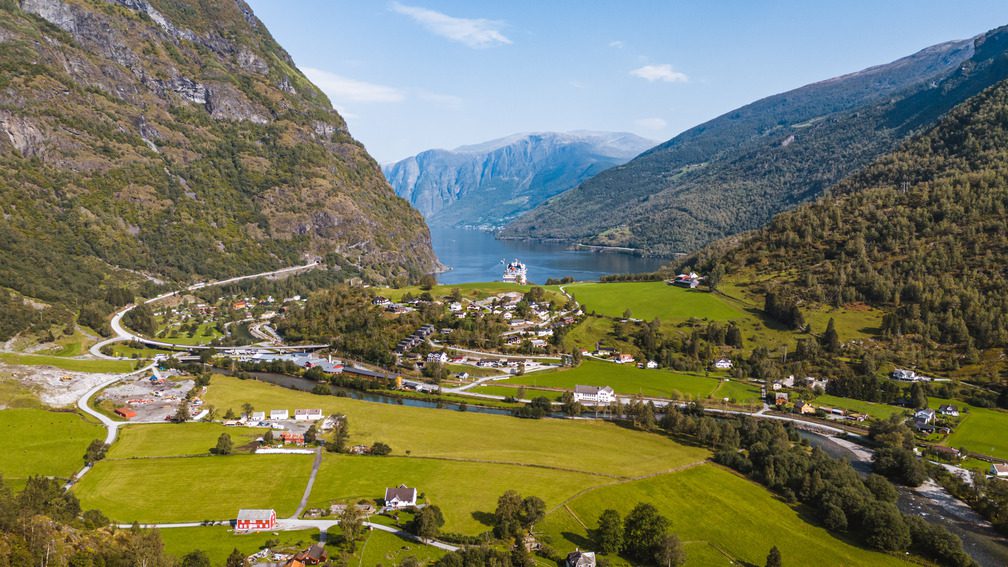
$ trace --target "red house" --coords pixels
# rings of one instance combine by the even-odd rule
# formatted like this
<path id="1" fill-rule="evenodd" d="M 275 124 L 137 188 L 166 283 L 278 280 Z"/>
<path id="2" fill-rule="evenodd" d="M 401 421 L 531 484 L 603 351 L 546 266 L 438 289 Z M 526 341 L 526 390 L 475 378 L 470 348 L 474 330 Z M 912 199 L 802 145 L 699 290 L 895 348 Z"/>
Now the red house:
<path id="1" fill-rule="evenodd" d="M 136 411 L 128 407 L 121 407 L 116 409 L 115 408 L 115 413 L 120 416 L 126 419 L 131 419 L 137 415 Z"/>
<path id="2" fill-rule="evenodd" d="M 282 440 L 284 444 L 292 444 L 300 446 L 304 445 L 305 443 L 304 435 L 300 433 L 296 433 L 284 431 L 280 435 Z"/>
<path id="3" fill-rule="evenodd" d="M 243 509 L 239 511 L 235 527 L 235 531 L 249 531 L 270 530 L 275 528 L 276 524 L 276 514 L 274 509 Z"/>

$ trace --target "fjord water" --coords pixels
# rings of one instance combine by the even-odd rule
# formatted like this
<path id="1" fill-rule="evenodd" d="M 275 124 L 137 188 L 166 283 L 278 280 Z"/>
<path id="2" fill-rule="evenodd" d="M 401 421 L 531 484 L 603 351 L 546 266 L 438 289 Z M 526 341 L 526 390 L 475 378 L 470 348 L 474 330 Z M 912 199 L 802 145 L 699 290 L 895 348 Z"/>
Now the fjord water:
<path id="1" fill-rule="evenodd" d="M 654 271 L 669 260 L 660 258 L 647 258 L 616 252 L 596 252 L 584 250 L 571 250 L 564 244 L 509 240 L 497 240 L 492 233 L 468 229 L 431 227 L 431 235 L 434 249 L 438 259 L 451 269 L 438 275 L 439 282 L 445 284 L 500 280 L 504 269 L 503 260 L 509 261 L 517 258 L 527 265 L 529 282 L 542 284 L 549 278 L 559 278 L 570 276 L 577 280 L 596 280 L 602 275 L 620 273 L 634 273 Z"/>

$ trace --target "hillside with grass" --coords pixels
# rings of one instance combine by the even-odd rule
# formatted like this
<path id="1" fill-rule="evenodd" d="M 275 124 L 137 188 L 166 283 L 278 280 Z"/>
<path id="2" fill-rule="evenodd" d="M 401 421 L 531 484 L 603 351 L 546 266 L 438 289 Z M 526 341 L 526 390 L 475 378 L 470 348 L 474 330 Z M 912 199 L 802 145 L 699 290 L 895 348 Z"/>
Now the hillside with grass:
<path id="1" fill-rule="evenodd" d="M 0 325 L 0 338 L 26 327 L 44 328 L 104 309 L 109 287 L 221 277 L 301 264 L 310 258 L 322 258 L 331 269 L 375 282 L 407 282 L 437 266 L 424 220 L 390 189 L 374 160 L 353 137 L 324 94 L 308 81 L 244 2 L 190 3 L 176 1 L 2 0 L 0 8 L 0 305 L 9 316 Z"/>

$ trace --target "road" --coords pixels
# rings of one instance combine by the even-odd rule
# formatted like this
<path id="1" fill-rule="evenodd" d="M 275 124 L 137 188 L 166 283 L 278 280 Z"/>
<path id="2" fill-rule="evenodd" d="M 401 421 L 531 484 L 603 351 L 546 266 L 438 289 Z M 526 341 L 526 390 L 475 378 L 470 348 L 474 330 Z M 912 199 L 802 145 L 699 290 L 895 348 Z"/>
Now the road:
<path id="1" fill-rule="evenodd" d="M 310 497 L 316 477 L 322 461 L 322 448 L 320 447 L 315 450 L 315 456 L 312 469 L 302 498 L 297 509 L 290 519 L 296 519 L 301 515 L 305 508 Z"/>

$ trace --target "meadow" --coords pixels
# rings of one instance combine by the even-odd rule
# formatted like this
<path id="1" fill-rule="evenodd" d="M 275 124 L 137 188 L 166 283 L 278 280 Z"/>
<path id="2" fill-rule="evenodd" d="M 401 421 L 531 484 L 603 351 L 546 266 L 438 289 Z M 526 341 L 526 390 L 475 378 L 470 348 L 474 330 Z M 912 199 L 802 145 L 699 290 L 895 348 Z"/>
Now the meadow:
<path id="1" fill-rule="evenodd" d="M 577 283 L 563 286 L 589 313 L 593 312 L 611 317 L 622 317 L 628 308 L 631 312 L 631 317 L 650 321 L 657 317 L 664 321 L 682 321 L 693 318 L 721 321 L 737 320 L 746 317 L 746 313 L 731 302 L 720 296 L 701 289 L 689 290 L 673 286 L 663 282 Z"/>
<path id="2" fill-rule="evenodd" d="M 273 533 L 269 532 L 256 532 L 244 534 L 235 534 L 229 526 L 208 526 L 206 527 L 170 528 L 159 530 L 166 552 L 179 558 L 193 550 L 201 550 L 207 553 L 212 565 L 223 565 L 233 549 L 237 549 L 247 556 L 256 552 L 263 548 L 268 540 L 278 540 L 279 544 L 271 549 L 296 551 L 304 549 L 317 542 L 320 533 L 316 530 L 282 531 Z"/>
<path id="3" fill-rule="evenodd" d="M 146 457 L 183 456 L 197 456 L 210 454 L 210 449 L 216 446 L 217 439 L 222 433 L 226 433 L 231 437 L 235 452 L 249 452 L 247 447 L 265 432 L 266 428 L 229 427 L 214 423 L 195 422 L 183 425 L 175 424 L 138 424 L 120 429 L 119 437 L 108 453 L 108 458 L 114 459 Z"/>
<path id="4" fill-rule="evenodd" d="M 961 412 L 958 425 L 954 430 L 941 444 L 956 448 L 965 448 L 970 451 L 997 458 L 1008 459 L 1008 411 L 970 406 L 959 401 L 936 398 L 929 398 L 929 407 L 936 409 L 943 404 L 952 404 L 958 406 Z"/>
<path id="5" fill-rule="evenodd" d="M 234 518 L 240 508 L 275 508 L 279 518 L 292 515 L 304 491 L 313 461 L 312 455 L 232 455 L 205 457 L 172 457 L 102 460 L 72 488 L 84 509 L 97 508 L 118 523 L 145 522 L 187 522 L 207 520 L 222 520 Z"/>
<path id="6" fill-rule="evenodd" d="M 646 396 L 679 399 L 702 399 L 730 397 L 741 403 L 757 399 L 759 395 L 759 389 L 751 385 L 738 382 L 722 382 L 723 375 L 711 377 L 662 369 L 641 369 L 632 364 L 622 364 L 586 358 L 578 368 L 538 372 L 510 378 L 499 383 L 504 384 L 535 386 L 571 390 L 577 385 L 610 386 L 619 394 L 631 395 L 640 394 Z"/>
<path id="7" fill-rule="evenodd" d="M 104 439 L 105 433 L 100 425 L 74 412 L 60 412 L 25 408 L 21 409 L 7 409 L 0 411 L 0 428 L 5 438 L 4 456 L 0 461 L 0 474 L 8 486 L 21 487 L 30 475 L 53 476 L 59 478 L 69 478 L 84 465 L 83 457 L 88 445 L 95 439 Z"/>
<path id="8" fill-rule="evenodd" d="M 533 421 L 504 416 L 374 403 L 296 391 L 261 382 L 214 375 L 204 400 L 221 411 L 232 408 L 239 412 L 243 403 L 248 402 L 258 409 L 320 407 L 327 413 L 343 413 L 349 418 L 350 444 L 370 444 L 378 440 L 390 444 L 394 454 L 564 467 L 586 472 L 607 474 L 616 477 L 631 477 L 663 471 L 707 457 L 707 451 L 678 444 L 658 434 L 626 430 L 612 422 L 550 419 Z M 625 459 L 626 454 L 633 454 L 635 459 Z M 607 446 L 615 450 L 599 450 Z"/>
<path id="9" fill-rule="evenodd" d="M 724 468 L 709 463 L 675 473 L 591 490 L 571 500 L 562 508 L 553 510 L 538 527 L 552 539 L 554 547 L 565 549 L 577 546 L 590 549 L 596 547 L 584 526 L 594 528 L 602 511 L 611 507 L 624 516 L 639 502 L 651 503 L 672 522 L 671 531 L 686 543 L 687 565 L 728 565 L 739 564 L 762 565 L 771 546 L 776 545 L 781 551 L 785 565 L 881 565 L 909 565 L 901 559 L 855 547 L 833 536 L 823 528 L 807 523 L 796 510 L 776 498 L 762 487 Z M 626 565 L 622 560 L 612 558 L 613 564 Z"/>
<path id="10" fill-rule="evenodd" d="M 473 393 L 511 397 L 517 396 L 519 385 L 514 385 L 510 386 L 504 385 L 480 385 L 467 391 Z M 562 392 L 554 390 L 538 389 L 529 387 L 525 389 L 524 399 L 530 399 L 542 396 L 548 397 L 551 401 L 559 401 L 562 396 Z"/>
<path id="11" fill-rule="evenodd" d="M 820 395 L 815 398 L 814 404 L 841 408 L 855 411 L 859 413 L 880 419 L 887 419 L 890 415 L 901 414 L 906 410 L 898 406 L 871 402 L 849 398 L 840 397 L 829 395 Z"/>
<path id="12" fill-rule="evenodd" d="M 462 297 L 469 300 L 477 300 L 504 293 L 513 292 L 527 293 L 534 286 L 500 282 L 473 282 L 466 283 L 439 285 L 434 286 L 428 291 L 416 286 L 397 288 L 375 288 L 375 294 L 391 299 L 393 301 L 399 301 L 408 293 L 415 296 L 425 293 L 429 293 L 436 299 L 452 294 L 454 289 L 458 289 Z M 552 287 L 540 286 L 546 290 L 548 298 L 564 303 L 566 299 L 559 291 Z"/>
<path id="13" fill-rule="evenodd" d="M 334 501 L 354 503 L 363 500 L 379 505 L 386 488 L 404 484 L 418 489 L 427 503 L 439 506 L 446 520 L 445 531 L 476 535 L 492 528 L 484 520 L 493 513 L 499 496 L 510 489 L 542 498 L 551 509 L 583 489 L 613 482 L 612 478 L 540 467 L 406 457 L 371 457 L 327 454 L 316 479 L 309 507 L 325 508 Z M 558 462 L 556 466 L 563 467 L 566 463 Z"/>
<path id="14" fill-rule="evenodd" d="M 125 373 L 136 369 L 136 362 L 132 361 L 77 359 L 51 355 L 44 355 L 13 353 L 0 353 L 0 361 L 10 364 L 21 365 L 49 366 L 75 372 L 114 373 Z"/>

